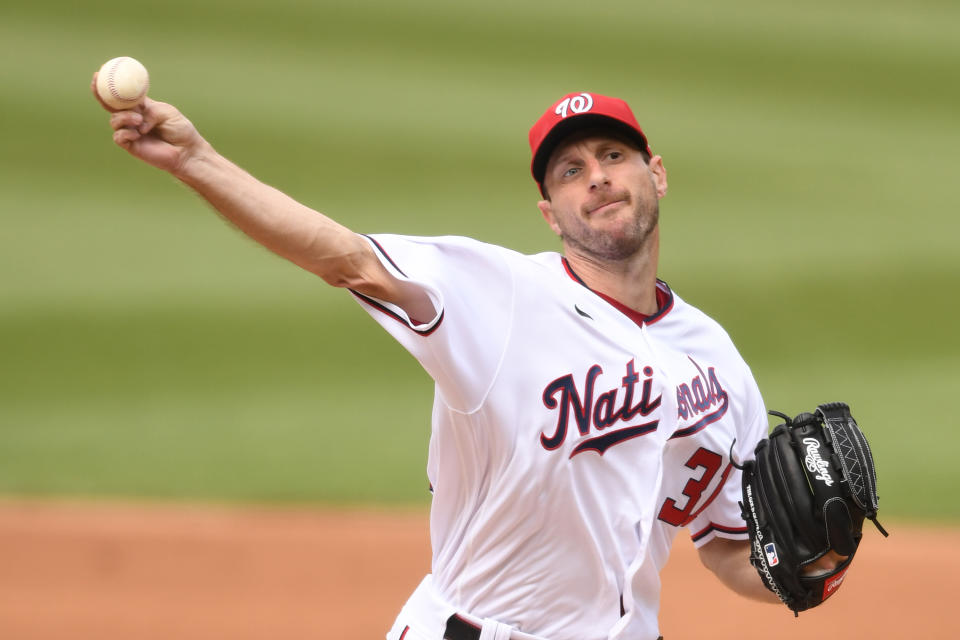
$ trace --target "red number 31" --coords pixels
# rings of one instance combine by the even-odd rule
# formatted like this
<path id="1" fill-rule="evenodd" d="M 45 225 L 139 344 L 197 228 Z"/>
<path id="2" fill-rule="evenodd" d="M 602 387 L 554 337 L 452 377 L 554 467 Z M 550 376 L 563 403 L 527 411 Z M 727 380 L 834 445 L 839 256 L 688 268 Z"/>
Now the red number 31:
<path id="1" fill-rule="evenodd" d="M 712 451 L 701 447 L 686 461 L 685 466 L 693 470 L 700 468 L 705 469 L 699 479 L 691 478 L 686 483 L 682 492 L 687 498 L 685 504 L 681 509 L 677 504 L 677 500 L 669 497 L 665 500 L 658 515 L 659 519 L 675 526 L 686 526 L 709 505 L 719 492 L 725 481 L 730 469 L 730 464 L 724 471 L 720 483 L 709 498 L 694 512 L 695 508 L 709 485 L 721 467 L 723 460 L 722 456 Z"/>

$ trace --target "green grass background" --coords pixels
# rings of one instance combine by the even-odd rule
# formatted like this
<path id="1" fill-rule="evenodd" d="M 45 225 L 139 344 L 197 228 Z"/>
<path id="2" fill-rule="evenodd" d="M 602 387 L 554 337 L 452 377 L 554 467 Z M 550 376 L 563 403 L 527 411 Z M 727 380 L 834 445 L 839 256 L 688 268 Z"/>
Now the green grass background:
<path id="1" fill-rule="evenodd" d="M 960 520 L 957 420 L 950 404 L 960 396 L 958 144 L 960 140 L 960 4 L 943 1 L 694 1 L 516 2 L 171 0 L 158 7 L 58 1 L 22 3 L 0 7 L 0 419 L 0 495 L 140 497 L 198 500 L 426 504 L 425 464 L 432 382 L 350 298 L 244 239 L 176 181 L 128 157 L 111 143 L 107 117 L 88 94 L 90 73 L 111 56 L 133 55 L 151 70 L 153 97 L 177 104 L 221 151 L 259 177 L 359 231 L 467 235 L 531 252 L 558 248 L 535 208 L 536 191 L 528 173 L 527 128 L 549 103 L 568 91 L 588 90 L 626 97 L 670 171 L 670 193 L 663 203 L 662 278 L 725 325 L 752 366 L 770 407 L 793 413 L 832 399 L 847 400 L 875 446 L 883 511 L 904 518 Z"/>

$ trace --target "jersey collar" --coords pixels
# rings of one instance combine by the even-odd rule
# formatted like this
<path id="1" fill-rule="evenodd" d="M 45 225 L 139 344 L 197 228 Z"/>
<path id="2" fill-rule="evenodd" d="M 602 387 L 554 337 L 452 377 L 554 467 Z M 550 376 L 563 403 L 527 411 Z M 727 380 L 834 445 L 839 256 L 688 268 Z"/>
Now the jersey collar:
<path id="1" fill-rule="evenodd" d="M 563 266 L 569 277 L 602 298 L 629 318 L 638 325 L 646 324 L 651 325 L 663 318 L 673 308 L 674 298 L 672 291 L 666 283 L 658 278 L 656 282 L 656 293 L 657 311 L 649 315 L 638 312 L 607 295 L 591 288 L 576 274 L 566 257 L 561 257 Z"/>

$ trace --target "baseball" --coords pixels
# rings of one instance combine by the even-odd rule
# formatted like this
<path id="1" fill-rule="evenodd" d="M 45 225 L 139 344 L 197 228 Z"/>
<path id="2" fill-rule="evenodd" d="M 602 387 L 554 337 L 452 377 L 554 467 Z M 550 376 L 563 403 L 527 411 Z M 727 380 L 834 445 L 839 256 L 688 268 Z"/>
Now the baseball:
<path id="1" fill-rule="evenodd" d="M 99 70 L 96 85 L 97 93 L 103 102 L 114 109 L 122 110 L 131 109 L 141 102 L 149 87 L 149 76 L 146 68 L 136 59 L 129 57 L 116 57 L 103 64 Z"/>

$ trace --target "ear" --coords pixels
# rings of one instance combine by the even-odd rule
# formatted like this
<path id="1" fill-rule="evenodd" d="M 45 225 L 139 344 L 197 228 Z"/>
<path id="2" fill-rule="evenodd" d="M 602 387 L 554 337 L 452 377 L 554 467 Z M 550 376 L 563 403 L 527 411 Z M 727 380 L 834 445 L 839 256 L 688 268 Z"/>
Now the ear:
<path id="1" fill-rule="evenodd" d="M 562 233 L 557 223 L 552 211 L 552 203 L 548 200 L 541 200 L 536 204 L 540 210 L 542 215 L 549 226 L 558 236 L 562 236 Z"/>
<path id="2" fill-rule="evenodd" d="M 668 186 L 667 181 L 667 171 L 662 161 L 662 157 L 658 155 L 652 157 L 648 164 L 648 166 L 653 176 L 658 198 L 662 198 L 666 195 Z"/>

